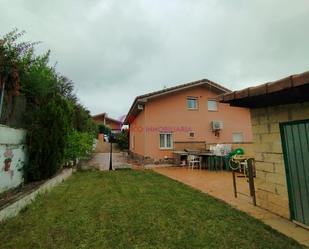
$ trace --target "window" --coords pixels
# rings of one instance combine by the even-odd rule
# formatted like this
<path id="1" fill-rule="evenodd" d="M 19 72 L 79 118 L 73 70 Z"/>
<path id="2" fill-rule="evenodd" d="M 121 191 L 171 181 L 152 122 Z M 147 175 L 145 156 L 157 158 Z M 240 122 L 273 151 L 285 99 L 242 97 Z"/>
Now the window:
<path id="1" fill-rule="evenodd" d="M 239 132 L 237 133 L 233 133 L 233 142 L 235 143 L 239 143 L 243 142 L 243 133 Z"/>
<path id="2" fill-rule="evenodd" d="M 208 111 L 217 111 L 217 101 L 213 100 L 208 100 Z"/>
<path id="3" fill-rule="evenodd" d="M 172 139 L 172 133 L 160 133 L 160 149 L 171 149 L 172 147 L 173 142 Z"/>
<path id="4" fill-rule="evenodd" d="M 195 136 L 195 132 L 191 131 L 189 133 L 189 138 L 194 138 Z"/>
<path id="5" fill-rule="evenodd" d="M 197 98 L 193 97 L 188 97 L 187 100 L 187 108 L 190 109 L 198 109 L 198 103 Z"/>

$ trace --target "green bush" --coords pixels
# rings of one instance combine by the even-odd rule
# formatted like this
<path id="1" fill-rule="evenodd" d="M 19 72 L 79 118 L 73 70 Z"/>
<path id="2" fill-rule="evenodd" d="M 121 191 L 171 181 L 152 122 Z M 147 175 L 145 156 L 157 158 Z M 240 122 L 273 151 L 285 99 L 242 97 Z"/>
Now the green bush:
<path id="1" fill-rule="evenodd" d="M 37 107 L 28 113 L 32 122 L 27 128 L 28 132 L 28 137 L 29 147 L 28 145 L 29 157 L 28 162 L 25 166 L 24 171 L 24 176 L 26 181 L 34 181 L 48 178 L 54 175 L 61 167 L 63 162 L 65 149 L 68 142 L 68 134 L 71 128 L 72 107 L 66 99 L 59 95 L 52 98 L 44 105 Z"/>
<path id="2" fill-rule="evenodd" d="M 111 128 L 103 124 L 99 124 L 101 125 L 98 125 L 98 129 L 100 134 L 107 134 L 107 135 L 111 133 Z"/>
<path id="3" fill-rule="evenodd" d="M 93 150 L 93 143 L 94 139 L 92 134 L 88 132 L 79 132 L 75 130 L 70 133 L 68 137 L 67 146 L 65 150 L 65 159 L 67 162 L 70 161 L 75 161 L 75 159 L 88 159 L 91 154 Z"/>
<path id="4" fill-rule="evenodd" d="M 118 142 L 116 142 L 120 150 L 125 150 L 129 149 L 129 145 L 128 130 L 122 130 L 120 133 L 116 134 L 116 141 Z"/>

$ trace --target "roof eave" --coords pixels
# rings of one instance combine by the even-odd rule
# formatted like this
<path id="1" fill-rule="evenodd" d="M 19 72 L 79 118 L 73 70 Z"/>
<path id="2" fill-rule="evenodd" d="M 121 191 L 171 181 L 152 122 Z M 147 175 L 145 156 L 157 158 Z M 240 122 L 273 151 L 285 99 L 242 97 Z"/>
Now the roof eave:
<path id="1" fill-rule="evenodd" d="M 232 91 L 216 83 L 206 79 L 201 79 L 203 80 L 200 80 L 184 84 L 169 88 L 158 91 L 152 93 L 141 95 L 136 97 L 124 121 L 124 124 L 128 124 L 131 122 L 128 119 L 133 117 L 132 113 L 137 106 L 137 105 L 141 103 L 143 104 L 147 102 L 148 100 L 166 95 L 171 94 L 175 92 L 182 91 L 190 88 L 195 87 L 201 86 L 206 84 L 211 87 L 215 88 L 215 89 L 224 93 L 228 93 Z M 134 120 L 133 118 L 132 121 Z"/>
<path id="2" fill-rule="evenodd" d="M 103 116 L 105 117 L 106 116 L 106 112 L 98 114 L 92 116 L 92 118 L 95 118 Z"/>
<path id="3" fill-rule="evenodd" d="M 140 104 L 145 104 L 147 100 L 143 99 L 141 99 L 135 98 L 135 99 L 128 113 L 125 118 L 123 123 L 124 125 L 128 125 L 135 119 L 135 115 L 133 115 L 133 112 L 136 112 L 138 110 L 137 105 Z"/>
<path id="4" fill-rule="evenodd" d="M 239 91 L 236 91 L 218 96 L 217 100 L 223 103 L 229 103 L 233 106 L 250 107 L 257 107 L 261 106 L 270 105 L 272 101 L 273 105 L 289 103 L 301 101 L 307 101 L 307 94 L 309 86 L 309 71 L 304 73 L 290 76 L 284 78 L 277 81 L 266 83 L 254 87 L 250 87 Z M 267 96 L 274 99 L 266 102 Z M 263 100 L 260 104 L 256 102 Z M 277 98 L 276 101 L 274 98 Z"/>

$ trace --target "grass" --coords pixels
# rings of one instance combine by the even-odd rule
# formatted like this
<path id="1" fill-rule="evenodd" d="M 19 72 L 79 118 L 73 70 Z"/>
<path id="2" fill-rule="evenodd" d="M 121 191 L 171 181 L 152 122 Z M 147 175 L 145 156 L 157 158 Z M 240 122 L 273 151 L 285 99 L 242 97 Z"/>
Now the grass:
<path id="1" fill-rule="evenodd" d="M 59 249 L 66 248 L 114 248 L 190 248 L 273 248 L 302 248 L 299 244 L 279 233 L 255 219 L 213 198 L 182 184 L 150 171 L 121 170 L 114 172 L 78 172 L 51 192 L 39 197 L 18 216 L 9 220 L 0 227 L 0 248 L 55 248 Z"/>

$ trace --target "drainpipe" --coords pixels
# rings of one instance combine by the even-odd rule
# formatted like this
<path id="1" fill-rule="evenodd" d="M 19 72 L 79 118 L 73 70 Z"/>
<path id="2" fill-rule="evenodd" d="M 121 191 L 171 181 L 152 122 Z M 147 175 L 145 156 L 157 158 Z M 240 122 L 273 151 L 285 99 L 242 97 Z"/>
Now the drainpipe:
<path id="1" fill-rule="evenodd" d="M 3 81 L 2 90 L 1 91 L 0 106 L 0 120 L 2 115 L 3 101 L 4 97 L 5 85 L 5 81 Z"/>

